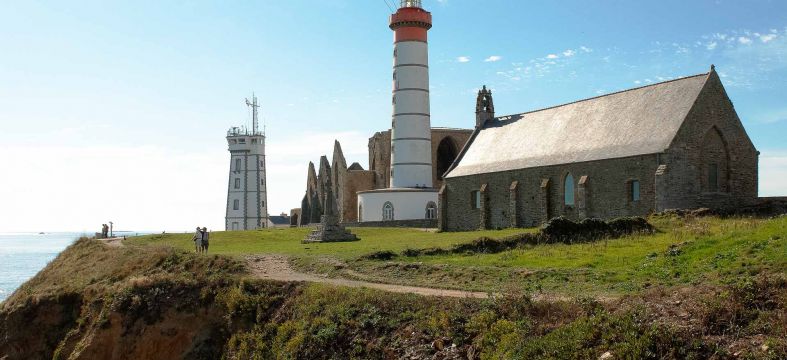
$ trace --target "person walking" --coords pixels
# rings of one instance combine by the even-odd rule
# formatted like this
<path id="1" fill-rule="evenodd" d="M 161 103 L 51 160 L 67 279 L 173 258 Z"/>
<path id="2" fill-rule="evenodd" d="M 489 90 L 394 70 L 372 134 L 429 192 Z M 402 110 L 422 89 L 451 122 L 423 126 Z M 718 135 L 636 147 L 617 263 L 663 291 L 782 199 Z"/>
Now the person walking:
<path id="1" fill-rule="evenodd" d="M 203 235 L 201 230 L 200 227 L 196 227 L 196 231 L 192 239 L 194 241 L 195 245 L 195 252 L 197 253 L 201 253 L 202 249 L 202 239 Z"/>
<path id="2" fill-rule="evenodd" d="M 206 227 L 202 227 L 202 246 L 203 252 L 207 254 L 209 245 L 209 232 L 208 232 Z"/>

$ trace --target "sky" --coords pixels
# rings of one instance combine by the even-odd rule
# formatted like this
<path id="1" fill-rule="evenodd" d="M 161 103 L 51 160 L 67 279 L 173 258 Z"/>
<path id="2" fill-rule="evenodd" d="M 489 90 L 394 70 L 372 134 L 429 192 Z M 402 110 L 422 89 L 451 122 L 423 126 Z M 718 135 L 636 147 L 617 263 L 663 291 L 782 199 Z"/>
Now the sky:
<path id="1" fill-rule="evenodd" d="M 223 229 L 229 159 L 225 137 L 228 127 L 251 123 L 244 100 L 254 92 L 259 99 L 267 136 L 268 198 L 271 215 L 297 208 L 305 190 L 307 163 L 332 152 L 334 138 L 340 141 L 349 164 L 356 161 L 367 169 L 367 138 L 390 126 L 392 34 L 386 23 L 391 10 L 385 0 L 191 1 L 48 1 L 0 1 L 0 231 L 98 231 L 101 224 L 113 220 L 117 229 L 143 231 L 186 231 L 197 225 Z M 493 90 L 497 115 L 514 114 L 707 71 L 714 64 L 754 144 L 760 152 L 760 196 L 787 195 L 787 1 L 593 1 L 423 0 L 424 7 L 432 12 L 434 26 L 429 33 L 432 126 L 473 127 L 476 90 L 485 84 Z"/>

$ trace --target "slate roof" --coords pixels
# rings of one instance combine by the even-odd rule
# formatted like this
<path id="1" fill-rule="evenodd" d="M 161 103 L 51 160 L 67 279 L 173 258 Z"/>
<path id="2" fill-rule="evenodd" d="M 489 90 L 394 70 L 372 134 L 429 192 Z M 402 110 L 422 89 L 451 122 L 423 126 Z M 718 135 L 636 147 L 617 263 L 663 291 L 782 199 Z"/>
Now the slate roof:
<path id="1" fill-rule="evenodd" d="M 698 96 L 710 74 L 706 73 L 627 90 L 525 113 L 500 117 L 491 120 L 474 133 L 446 178 L 526 168 L 658 153 L 668 148 Z"/>
<path id="2" fill-rule="evenodd" d="M 290 217 L 280 216 L 269 216 L 269 220 L 275 225 L 289 225 L 290 221 Z"/>

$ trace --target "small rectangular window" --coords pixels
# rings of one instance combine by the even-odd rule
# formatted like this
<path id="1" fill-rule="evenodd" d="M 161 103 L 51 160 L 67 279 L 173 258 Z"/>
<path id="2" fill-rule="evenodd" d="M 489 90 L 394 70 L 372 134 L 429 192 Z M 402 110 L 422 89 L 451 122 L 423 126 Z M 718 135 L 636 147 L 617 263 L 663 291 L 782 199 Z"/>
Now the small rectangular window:
<path id="1" fill-rule="evenodd" d="M 235 178 L 234 183 L 234 188 L 236 189 L 240 189 L 240 183 L 241 185 L 240 178 Z"/>
<path id="2" fill-rule="evenodd" d="M 235 161 L 235 169 L 236 171 L 240 171 L 241 169 L 241 159 L 237 158 Z"/>
<path id="3" fill-rule="evenodd" d="M 265 201 L 261 201 L 261 207 L 265 207 Z"/>
<path id="4" fill-rule="evenodd" d="M 239 200 L 237 199 L 236 198 L 233 202 L 233 210 L 239 210 Z"/>
<path id="5" fill-rule="evenodd" d="M 260 185 L 263 185 L 264 187 L 265 183 L 265 179 L 261 179 L 260 181 Z"/>
<path id="6" fill-rule="evenodd" d="M 631 197 L 630 200 L 634 202 L 635 202 L 640 200 L 640 182 L 637 180 L 632 180 L 630 183 L 630 193 Z"/>
<path id="7" fill-rule="evenodd" d="M 260 165 L 259 165 L 261 169 L 264 169 L 264 161 L 260 161 Z"/>
<path id="8" fill-rule="evenodd" d="M 719 191 L 718 175 L 718 164 L 712 163 L 714 164 L 709 164 L 708 171 L 708 186 L 709 190 L 714 192 Z"/>
<path id="9" fill-rule="evenodd" d="M 481 207 L 481 200 L 480 191 L 474 191 L 472 192 L 471 193 L 471 200 L 472 208 L 475 209 L 480 209 Z"/>

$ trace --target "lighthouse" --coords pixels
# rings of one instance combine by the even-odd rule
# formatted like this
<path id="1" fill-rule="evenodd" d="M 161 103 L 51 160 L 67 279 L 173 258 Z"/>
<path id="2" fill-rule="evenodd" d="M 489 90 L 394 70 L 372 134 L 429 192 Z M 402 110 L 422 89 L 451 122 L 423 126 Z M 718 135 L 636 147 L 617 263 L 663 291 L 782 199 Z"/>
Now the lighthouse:
<path id="1" fill-rule="evenodd" d="M 433 188 L 432 177 L 432 163 L 427 32 L 433 26 L 431 13 L 423 9 L 420 0 L 402 0 L 396 12 L 390 16 L 389 25 L 394 34 L 393 49 L 393 64 L 390 183 L 388 188 L 358 192 L 358 213 L 360 222 L 405 220 L 436 219 L 437 190 Z"/>
<path id="2" fill-rule="evenodd" d="M 431 28 L 431 14 L 421 8 L 420 0 L 402 0 L 402 7 L 390 17 L 390 27 L 394 32 L 393 61 L 392 118 L 391 141 L 391 166 L 390 187 L 396 188 L 411 187 L 432 188 L 432 169 L 428 55 L 427 31 Z"/>

